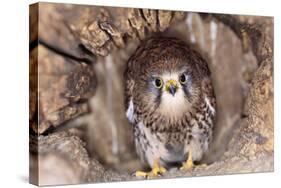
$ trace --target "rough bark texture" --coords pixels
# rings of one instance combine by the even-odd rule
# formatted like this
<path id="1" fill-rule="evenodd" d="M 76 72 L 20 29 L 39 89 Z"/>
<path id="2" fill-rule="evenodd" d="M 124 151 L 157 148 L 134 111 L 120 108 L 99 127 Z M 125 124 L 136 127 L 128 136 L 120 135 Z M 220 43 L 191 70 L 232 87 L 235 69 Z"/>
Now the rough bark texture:
<path id="1" fill-rule="evenodd" d="M 39 6 L 34 5 L 31 9 L 31 23 L 30 33 L 36 33 L 30 35 L 30 121 L 31 128 L 37 133 L 43 133 L 51 127 L 55 127 L 71 119 L 87 112 L 88 112 L 88 104 L 86 100 L 93 96 L 96 88 L 97 82 L 96 76 L 91 64 L 88 63 L 95 61 L 93 59 L 85 58 L 86 55 L 88 57 L 87 53 L 82 53 L 78 43 L 73 38 L 71 33 L 64 27 L 56 14 L 45 13 L 49 11 L 49 7 L 43 8 L 42 9 L 40 3 Z M 40 34 L 40 38 L 38 38 L 38 31 Z M 95 57 L 92 53 L 90 57 Z M 39 20 L 38 24 L 35 23 Z"/>
<path id="2" fill-rule="evenodd" d="M 75 129 L 71 129 L 68 131 L 55 133 L 47 137 L 43 136 L 39 136 L 38 138 L 32 138 L 30 150 L 34 158 L 30 166 L 35 173 L 37 167 L 39 171 L 38 181 L 40 185 L 51 185 L 53 181 L 57 184 L 75 184 L 80 183 L 116 181 L 126 180 L 126 175 L 119 175 L 114 172 L 109 170 L 105 170 L 103 166 L 96 160 L 92 158 L 90 159 L 87 152 L 85 148 L 85 144 L 79 137 L 79 131 Z M 38 158 L 34 157 L 39 154 Z"/>
<path id="3" fill-rule="evenodd" d="M 123 102 L 123 73 L 127 60 L 138 45 L 140 41 L 151 35 L 158 34 L 178 37 L 186 41 L 203 54 L 209 63 L 218 104 L 218 114 L 213 144 L 209 153 L 204 160 L 209 166 L 196 167 L 194 170 L 186 172 L 175 169 L 171 169 L 160 178 L 258 172 L 266 172 L 273 171 L 273 142 L 274 138 L 273 125 L 273 107 L 274 103 L 273 78 L 273 19 L 265 17 L 245 16 L 235 16 L 216 14 L 203 14 L 158 10 L 69 5 L 59 4 L 39 3 L 39 13 L 34 10 L 30 13 L 39 14 L 39 46 L 34 45 L 30 53 L 30 123 L 32 130 L 44 135 L 30 137 L 31 153 L 31 181 L 42 185 L 116 181 L 137 179 L 130 173 L 145 167 L 139 160 L 135 153 L 130 126 L 125 117 Z M 31 42 L 37 39 L 35 34 L 30 34 Z M 77 117 L 88 111 L 88 107 L 92 113 L 83 116 Z M 39 164 L 40 176 L 36 176 Z M 31 21 L 31 27 L 35 25 L 36 21 Z M 39 122 L 35 119 L 39 114 Z"/>

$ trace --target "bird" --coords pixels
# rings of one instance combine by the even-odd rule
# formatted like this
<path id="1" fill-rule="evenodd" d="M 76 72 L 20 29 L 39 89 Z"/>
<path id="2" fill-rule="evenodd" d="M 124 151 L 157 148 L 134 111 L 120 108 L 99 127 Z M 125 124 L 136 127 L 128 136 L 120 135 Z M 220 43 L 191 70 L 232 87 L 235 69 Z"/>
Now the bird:
<path id="1" fill-rule="evenodd" d="M 189 44 L 182 40 L 174 37 L 158 36 L 152 36 L 142 42 L 128 60 L 126 66 L 124 73 L 125 113 L 129 122 L 133 127 L 134 140 L 136 151 L 141 160 L 149 165 L 152 170 L 148 172 L 140 171 L 136 171 L 135 175 L 139 177 L 149 177 L 162 176 L 168 169 L 179 166 L 181 170 L 191 170 L 196 166 L 194 162 L 199 162 L 209 149 L 212 141 L 216 114 L 216 100 L 209 67 L 207 62 L 198 51 L 194 50 Z"/>

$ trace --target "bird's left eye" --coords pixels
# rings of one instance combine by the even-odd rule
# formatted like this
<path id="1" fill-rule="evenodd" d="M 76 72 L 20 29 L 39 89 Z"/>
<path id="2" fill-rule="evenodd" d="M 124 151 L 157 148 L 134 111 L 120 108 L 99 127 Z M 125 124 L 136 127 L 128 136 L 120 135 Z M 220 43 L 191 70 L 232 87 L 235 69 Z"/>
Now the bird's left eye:
<path id="1" fill-rule="evenodd" d="M 185 84 L 187 81 L 186 75 L 185 74 L 181 74 L 179 78 L 179 80 L 181 84 Z"/>

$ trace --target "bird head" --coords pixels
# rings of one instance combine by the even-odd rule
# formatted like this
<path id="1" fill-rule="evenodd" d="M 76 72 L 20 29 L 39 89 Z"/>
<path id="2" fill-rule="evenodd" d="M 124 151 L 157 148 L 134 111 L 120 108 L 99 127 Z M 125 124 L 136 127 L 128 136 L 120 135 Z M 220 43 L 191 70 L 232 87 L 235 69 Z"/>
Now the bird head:
<path id="1" fill-rule="evenodd" d="M 145 40 L 140 47 L 136 51 L 129 61 L 130 68 L 133 70 L 130 74 L 134 78 L 134 99 L 142 106 L 138 109 L 154 112 L 158 111 L 162 115 L 170 117 L 180 116 L 187 113 L 196 105 L 199 103 L 202 90 L 202 82 L 203 78 L 210 75 L 207 64 L 200 54 L 193 50 L 184 42 L 174 38 L 158 37 Z"/>
<path id="2" fill-rule="evenodd" d="M 190 107 L 195 94 L 197 94 L 194 85 L 191 74 L 185 69 L 175 70 L 165 71 L 159 74 L 153 75 L 148 84 L 149 86 L 149 95 L 157 107 L 158 111 L 164 115 L 171 116 L 179 116 L 187 112 Z"/>

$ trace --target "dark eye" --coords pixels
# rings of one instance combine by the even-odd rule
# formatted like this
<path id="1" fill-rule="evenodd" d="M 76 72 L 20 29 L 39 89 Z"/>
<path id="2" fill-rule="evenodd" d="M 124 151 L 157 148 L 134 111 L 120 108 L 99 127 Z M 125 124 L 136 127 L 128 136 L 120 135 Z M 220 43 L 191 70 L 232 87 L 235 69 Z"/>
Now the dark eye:
<path id="1" fill-rule="evenodd" d="M 186 76 L 187 75 L 184 74 L 180 75 L 179 80 L 181 84 L 185 84 L 187 80 Z"/>
<path id="2" fill-rule="evenodd" d="M 158 78 L 157 77 L 154 81 L 154 84 L 156 88 L 160 89 L 162 87 L 163 83 L 162 79 Z"/>

